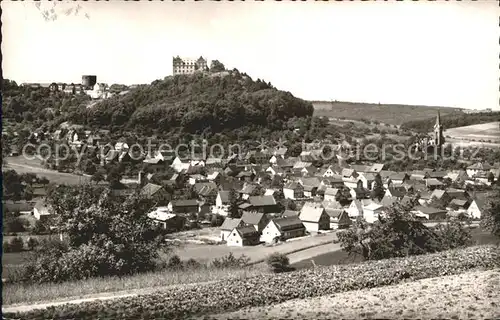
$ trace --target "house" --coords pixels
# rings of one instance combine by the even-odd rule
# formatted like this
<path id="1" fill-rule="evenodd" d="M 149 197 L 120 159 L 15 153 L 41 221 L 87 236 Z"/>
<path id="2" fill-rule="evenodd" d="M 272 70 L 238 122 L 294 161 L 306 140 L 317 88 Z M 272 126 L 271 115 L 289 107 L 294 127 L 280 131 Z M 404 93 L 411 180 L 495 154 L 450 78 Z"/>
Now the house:
<path id="1" fill-rule="evenodd" d="M 119 151 L 117 152 L 128 151 L 129 149 L 129 147 L 127 143 L 125 142 L 117 142 L 114 146 L 114 150 Z"/>
<path id="2" fill-rule="evenodd" d="M 182 159 L 178 156 L 172 161 L 171 167 L 177 172 L 180 172 L 186 170 L 188 170 L 191 166 L 191 162 L 190 160 Z"/>
<path id="3" fill-rule="evenodd" d="M 229 197 L 230 191 L 226 191 L 222 190 L 218 192 L 218 195 L 217 195 L 215 204 L 217 208 L 222 208 L 230 205 L 230 201 Z"/>
<path id="4" fill-rule="evenodd" d="M 181 213 L 185 214 L 192 213 L 198 213 L 199 209 L 199 205 L 197 200 L 195 199 L 190 199 L 188 200 L 172 200 L 167 206 L 170 211 L 174 213 Z"/>
<path id="5" fill-rule="evenodd" d="M 410 180 L 425 180 L 428 176 L 427 172 L 425 171 L 413 171 L 410 176 Z"/>
<path id="6" fill-rule="evenodd" d="M 220 228 L 221 234 L 220 232 L 220 237 L 221 241 L 226 241 L 231 232 L 237 227 L 245 225 L 241 219 L 236 219 L 227 217 L 224 221 Z"/>
<path id="7" fill-rule="evenodd" d="M 383 205 L 373 202 L 370 203 L 362 208 L 363 212 L 363 217 L 365 221 L 369 223 L 373 223 L 378 220 L 379 216 L 383 213 L 384 208 Z"/>
<path id="8" fill-rule="evenodd" d="M 166 207 L 157 207 L 157 209 L 147 214 L 147 217 L 151 219 L 156 223 L 160 225 L 165 229 L 171 232 L 175 232 L 183 230 L 186 225 L 187 219 L 186 217 L 169 212 L 171 211 Z"/>
<path id="9" fill-rule="evenodd" d="M 418 206 L 411 211 L 413 212 L 417 218 L 419 218 L 429 220 L 441 220 L 446 219 L 448 212 L 447 210 L 432 207 Z"/>
<path id="10" fill-rule="evenodd" d="M 214 182 L 199 182 L 194 185 L 194 190 L 201 199 L 208 204 L 214 204 L 218 195 L 218 191 L 217 186 Z"/>
<path id="11" fill-rule="evenodd" d="M 275 167 L 271 166 L 267 168 L 265 172 L 266 172 L 272 175 L 273 176 L 277 175 L 282 176 L 286 173 L 285 172 L 281 167 L 273 166 Z"/>
<path id="12" fill-rule="evenodd" d="M 279 209 L 277 204 L 273 196 L 251 196 L 248 200 L 250 206 L 246 209 L 250 210 L 254 210 L 259 212 L 268 213 L 279 212 Z"/>
<path id="13" fill-rule="evenodd" d="M 300 211 L 289 210 L 285 210 L 282 215 L 282 217 L 290 217 L 294 216 L 298 217 L 300 213 Z"/>
<path id="14" fill-rule="evenodd" d="M 333 177 L 333 176 L 337 175 L 336 171 L 334 170 L 332 166 L 330 166 L 323 172 L 322 173 L 321 177 Z"/>
<path id="15" fill-rule="evenodd" d="M 358 173 L 365 173 L 370 172 L 371 168 L 371 166 L 367 165 L 358 165 L 352 164 L 351 166 L 350 164 L 350 169 L 356 171 Z"/>
<path id="16" fill-rule="evenodd" d="M 327 187 L 324 193 L 324 200 L 330 201 L 337 201 L 340 195 L 340 190 L 337 188 L 333 188 L 329 187 L 328 189 Z"/>
<path id="17" fill-rule="evenodd" d="M 467 210 L 468 201 L 466 200 L 454 199 L 452 200 L 451 200 L 446 209 L 450 211 L 461 212 L 466 212 Z"/>
<path id="18" fill-rule="evenodd" d="M 346 210 L 342 209 L 332 209 L 326 210 L 325 208 L 325 210 L 327 214 L 330 218 L 330 229 L 341 229 L 348 228 L 352 223 L 352 222 Z"/>
<path id="19" fill-rule="evenodd" d="M 44 222 L 48 221 L 52 215 L 53 211 L 50 205 L 47 205 L 41 200 L 37 202 L 33 208 L 33 215 L 36 219 L 41 221 Z"/>
<path id="20" fill-rule="evenodd" d="M 448 188 L 447 190 L 446 188 L 446 193 L 453 199 L 467 200 L 471 197 L 470 196 L 467 191 L 462 189 Z"/>
<path id="21" fill-rule="evenodd" d="M 172 150 L 159 150 L 155 153 L 154 158 L 162 161 L 170 165 L 175 158 L 175 152 Z"/>
<path id="22" fill-rule="evenodd" d="M 258 194 L 260 187 L 258 184 L 252 184 L 246 183 L 243 187 L 239 192 L 241 194 L 241 198 L 244 200 L 246 200 L 251 196 L 255 196 Z"/>
<path id="23" fill-rule="evenodd" d="M 349 191 L 352 199 L 368 199 L 370 196 L 370 191 L 362 187 L 359 187 L 359 186 L 355 188 L 351 188 Z"/>
<path id="24" fill-rule="evenodd" d="M 401 185 L 411 178 L 409 176 L 407 173 L 392 173 L 386 178 L 385 183 L 385 187 L 387 188 L 391 186 L 400 185 Z"/>
<path id="25" fill-rule="evenodd" d="M 265 214 L 261 212 L 251 212 L 247 211 L 242 214 L 241 220 L 247 225 L 253 226 L 259 233 L 262 231 L 267 224 L 269 220 Z"/>
<path id="26" fill-rule="evenodd" d="M 315 196 L 317 196 L 316 195 L 318 188 L 317 186 L 307 185 L 306 185 L 302 188 L 304 188 L 304 197 L 307 198 L 311 198 Z"/>
<path id="27" fill-rule="evenodd" d="M 170 200 L 170 195 L 162 186 L 155 184 L 151 183 L 147 183 L 141 190 L 141 195 L 149 199 L 152 199 L 160 204 L 162 204 Z"/>
<path id="28" fill-rule="evenodd" d="M 445 185 L 442 182 L 435 178 L 429 178 L 425 180 L 426 184 L 426 187 L 430 190 L 434 190 L 437 188 L 441 188 Z"/>
<path id="29" fill-rule="evenodd" d="M 457 172 L 450 172 L 443 178 L 446 179 L 450 179 L 452 183 L 453 182 L 460 184 L 463 183 L 469 178 L 466 172 L 466 171 L 461 170 Z"/>
<path id="30" fill-rule="evenodd" d="M 471 178 L 474 178 L 476 175 L 481 174 L 485 175 L 486 174 L 493 168 L 490 164 L 478 162 L 468 167 L 467 167 L 466 171 L 467 175 Z"/>
<path id="31" fill-rule="evenodd" d="M 406 189 L 402 187 L 390 187 L 386 189 L 384 197 L 385 196 L 393 198 L 402 198 L 406 193 Z"/>
<path id="32" fill-rule="evenodd" d="M 260 240 L 260 235 L 258 231 L 256 231 L 254 227 L 250 226 L 239 226 L 235 228 L 231 232 L 226 239 L 228 246 L 242 246 L 255 245 L 259 244 Z"/>
<path id="33" fill-rule="evenodd" d="M 305 235 L 306 228 L 301 221 L 298 216 L 286 216 L 270 220 L 263 230 L 261 235 L 260 240 L 267 243 L 273 243 L 278 239 L 284 241 L 293 238 L 301 237 Z"/>
<path id="34" fill-rule="evenodd" d="M 330 226 L 330 218 L 321 204 L 311 203 L 305 203 L 300 212 L 299 218 L 305 227 L 308 232 L 318 232 L 321 230 L 329 230 Z"/>
<path id="35" fill-rule="evenodd" d="M 373 173 L 380 173 L 383 169 L 385 165 L 385 164 L 380 163 L 376 163 L 372 165 L 368 171 L 368 172 Z"/>
<path id="36" fill-rule="evenodd" d="M 347 211 L 350 218 L 355 218 L 364 216 L 363 215 L 363 206 L 361 201 L 357 199 L 354 199 L 349 206 L 346 211 Z"/>
<path id="37" fill-rule="evenodd" d="M 467 215 L 472 219 L 477 220 L 481 219 L 482 214 L 485 208 L 485 202 L 479 199 L 473 199 L 467 209 Z"/>

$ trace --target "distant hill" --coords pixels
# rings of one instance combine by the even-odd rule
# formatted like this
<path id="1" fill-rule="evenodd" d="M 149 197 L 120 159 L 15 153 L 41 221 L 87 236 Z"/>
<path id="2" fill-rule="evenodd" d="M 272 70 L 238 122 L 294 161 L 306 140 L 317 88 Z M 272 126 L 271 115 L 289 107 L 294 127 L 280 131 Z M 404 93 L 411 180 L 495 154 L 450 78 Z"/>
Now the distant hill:
<path id="1" fill-rule="evenodd" d="M 114 131 L 127 130 L 151 134 L 155 133 L 182 132 L 197 134 L 212 134 L 247 127 L 280 130 L 286 127 L 289 120 L 293 118 L 305 118 L 313 115 L 313 104 L 295 97 L 291 93 L 278 90 L 270 84 L 259 79 L 255 81 L 245 74 L 235 70 L 216 73 L 205 72 L 189 75 L 169 76 L 162 80 L 157 80 L 148 85 L 142 85 L 123 95 L 117 95 L 103 101 L 88 109 L 82 109 L 68 116 L 69 121 L 94 127 L 111 127 Z"/>
<path id="2" fill-rule="evenodd" d="M 457 128 L 462 127 L 480 124 L 484 124 L 497 121 L 500 121 L 500 112 L 486 112 L 466 114 L 467 113 L 444 114 L 441 110 L 441 122 L 445 129 Z M 402 126 L 403 128 L 415 130 L 422 132 L 428 132 L 432 130 L 435 123 L 435 117 L 431 118 L 425 119 L 417 119 L 409 118 Z"/>
<path id="3" fill-rule="evenodd" d="M 360 120 L 366 119 L 367 120 L 396 125 L 400 125 L 406 122 L 410 119 L 415 120 L 420 120 L 434 118 L 439 110 L 442 116 L 450 114 L 463 113 L 463 109 L 456 108 L 429 106 L 397 105 L 395 104 L 380 104 L 336 101 L 311 101 L 314 107 L 314 116 L 322 116 Z"/>
<path id="4" fill-rule="evenodd" d="M 456 139 L 468 140 L 483 141 L 489 142 L 489 141 L 497 143 L 500 142 L 500 121 L 496 121 L 498 122 L 493 122 L 460 127 L 452 128 L 444 131 L 444 135 Z"/>

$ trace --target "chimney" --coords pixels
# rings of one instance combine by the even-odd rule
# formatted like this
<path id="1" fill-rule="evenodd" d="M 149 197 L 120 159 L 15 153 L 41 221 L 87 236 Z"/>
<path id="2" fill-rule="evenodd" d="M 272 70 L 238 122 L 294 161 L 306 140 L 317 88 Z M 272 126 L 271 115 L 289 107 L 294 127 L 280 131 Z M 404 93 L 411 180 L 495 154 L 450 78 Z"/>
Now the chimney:
<path id="1" fill-rule="evenodd" d="M 142 171 L 139 171 L 138 176 L 138 181 L 137 181 L 139 185 L 142 185 L 144 181 L 144 171 L 140 170 Z"/>

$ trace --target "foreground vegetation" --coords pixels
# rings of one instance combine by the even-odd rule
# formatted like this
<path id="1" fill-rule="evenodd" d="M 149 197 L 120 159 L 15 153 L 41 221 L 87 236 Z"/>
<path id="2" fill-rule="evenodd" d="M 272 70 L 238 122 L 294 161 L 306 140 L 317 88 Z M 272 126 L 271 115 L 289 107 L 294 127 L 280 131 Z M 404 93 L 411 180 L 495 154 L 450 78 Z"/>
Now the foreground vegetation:
<path id="1" fill-rule="evenodd" d="M 125 277 L 103 277 L 59 283 L 43 283 L 39 284 L 7 283 L 3 284 L 3 290 L 2 297 L 4 305 L 9 305 L 23 303 L 31 303 L 47 301 L 62 300 L 67 298 L 74 299 L 85 296 L 93 296 L 97 294 L 124 292 L 137 292 L 162 290 L 161 287 L 166 287 L 176 285 L 235 279 L 243 279 L 269 273 L 268 269 L 264 266 L 258 265 L 254 265 L 246 268 L 227 268 L 205 267 L 180 269 L 170 268 L 166 268 L 161 271 L 143 273 Z"/>
<path id="2" fill-rule="evenodd" d="M 261 307 L 248 308 L 225 314 L 218 314 L 211 319 L 347 319 L 363 318 L 394 319 L 498 319 L 500 315 L 499 309 L 500 293 L 500 269 L 493 270 L 468 272 L 458 275 L 425 279 L 414 282 L 350 292 L 328 296 L 298 300 L 291 300 L 277 305 Z"/>
<path id="3" fill-rule="evenodd" d="M 22 314 L 4 314 L 8 317 L 21 317 L 25 319 L 67 319 L 72 318 L 85 319 L 108 318 L 133 319 L 160 318 L 179 319 L 195 315 L 225 312 L 247 307 L 274 304 L 293 299 L 313 297 L 366 288 L 370 288 L 427 278 L 458 274 L 475 268 L 492 269 L 500 266 L 500 253 L 498 247 L 490 246 L 479 246 L 441 252 L 433 254 L 366 262 L 347 266 L 320 267 L 315 269 L 286 273 L 262 275 L 239 280 L 225 280 L 188 287 L 173 287 L 166 292 L 121 299 L 112 301 L 103 301 L 53 307 L 43 310 L 36 310 Z"/>

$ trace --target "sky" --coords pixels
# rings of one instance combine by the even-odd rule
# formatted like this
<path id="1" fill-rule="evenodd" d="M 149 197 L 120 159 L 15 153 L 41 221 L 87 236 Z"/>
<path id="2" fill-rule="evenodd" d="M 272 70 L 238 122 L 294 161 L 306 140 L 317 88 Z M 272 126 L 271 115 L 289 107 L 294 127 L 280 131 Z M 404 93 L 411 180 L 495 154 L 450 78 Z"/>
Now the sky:
<path id="1" fill-rule="evenodd" d="M 500 10 L 496 1 L 484 0 L 477 2 L 358 2 L 193 2 L 125 1 L 60 2 L 53 9 L 59 18 L 49 21 L 44 20 L 42 10 L 51 10 L 53 3 L 43 2 L 38 9 L 33 2 L 2 1 L 2 45 L 4 77 L 18 82 L 80 82 L 83 74 L 96 74 L 98 82 L 127 84 L 148 83 L 172 74 L 172 56 L 203 57 L 220 60 L 229 69 L 236 68 L 255 79 L 260 78 L 303 99 L 442 106 L 499 110 L 499 82 L 498 17 Z M 79 4 L 81 9 L 66 16 L 64 12 Z"/>

